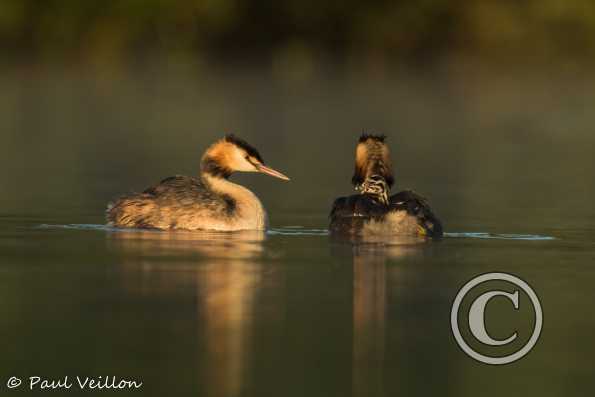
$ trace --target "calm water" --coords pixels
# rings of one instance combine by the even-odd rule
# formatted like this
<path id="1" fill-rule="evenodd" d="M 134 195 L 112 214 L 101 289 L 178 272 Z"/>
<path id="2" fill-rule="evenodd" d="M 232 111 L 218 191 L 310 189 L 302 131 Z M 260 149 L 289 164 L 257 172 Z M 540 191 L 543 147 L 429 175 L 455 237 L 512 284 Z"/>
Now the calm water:
<path id="1" fill-rule="evenodd" d="M 4 93 L 0 99 L 0 152 L 4 165 L 0 171 L 0 304 L 2 347 L 0 366 L 0 395 L 31 394 L 5 388 L 9 377 L 113 376 L 143 381 L 142 395 L 253 396 L 537 395 L 541 396 L 584 395 L 595 386 L 592 375 L 595 284 L 593 127 L 593 82 L 546 76 L 482 76 L 453 69 L 440 76 L 396 79 L 349 76 L 334 79 L 314 76 L 296 82 L 263 75 L 194 77 L 188 70 L 156 70 L 133 76 L 93 77 L 80 72 L 11 70 L 0 77 Z M 105 202 L 121 193 L 141 189 L 167 175 L 195 173 L 202 149 L 224 131 L 234 131 L 258 147 L 266 161 L 293 178 L 289 184 L 254 174 L 233 177 L 257 192 L 269 210 L 272 229 L 269 233 L 198 233 L 120 232 L 101 227 Z M 330 238 L 326 233 L 328 208 L 335 196 L 349 193 L 354 141 L 363 128 L 388 133 L 400 187 L 412 187 L 429 197 L 449 235 L 440 242 L 355 244 Z M 508 271 L 528 281 L 540 297 L 545 315 L 542 337 L 530 355 L 509 366 L 493 367 L 477 363 L 461 352 L 450 332 L 450 308 L 457 291 L 472 277 L 490 271 Z M 499 337 L 506 338 L 517 320 L 506 301 L 494 302 L 487 326 Z M 82 395 L 74 388 L 59 395 Z"/>

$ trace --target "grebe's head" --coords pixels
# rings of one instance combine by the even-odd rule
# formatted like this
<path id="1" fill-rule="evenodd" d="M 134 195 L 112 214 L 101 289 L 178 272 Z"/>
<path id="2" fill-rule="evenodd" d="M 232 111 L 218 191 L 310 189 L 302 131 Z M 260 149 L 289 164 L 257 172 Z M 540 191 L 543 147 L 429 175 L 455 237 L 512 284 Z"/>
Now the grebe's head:
<path id="1" fill-rule="evenodd" d="M 386 137 L 383 135 L 374 135 L 364 133 L 361 136 L 356 147 L 355 164 L 355 168 L 352 183 L 356 190 L 361 190 L 366 181 L 384 180 L 389 189 L 393 186 L 394 180 L 390 158 L 390 153 L 388 147 L 385 142 Z"/>
<path id="2" fill-rule="evenodd" d="M 228 134 L 222 139 L 216 142 L 208 148 L 203 157 L 201 163 L 201 168 L 202 172 L 218 177 L 228 178 L 234 172 L 257 172 L 267 174 L 285 180 L 290 180 L 287 176 L 265 165 L 262 158 L 256 149 L 243 140 L 232 134 Z"/>

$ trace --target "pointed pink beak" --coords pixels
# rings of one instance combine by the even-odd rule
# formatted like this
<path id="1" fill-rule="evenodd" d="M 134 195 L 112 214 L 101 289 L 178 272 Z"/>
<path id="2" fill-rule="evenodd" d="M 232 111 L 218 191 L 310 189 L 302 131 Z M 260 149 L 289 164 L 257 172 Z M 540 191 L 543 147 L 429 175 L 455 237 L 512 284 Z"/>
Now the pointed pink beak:
<path id="1" fill-rule="evenodd" d="M 284 180 L 288 181 L 291 179 L 286 176 L 280 172 L 261 164 L 256 165 L 256 167 L 259 172 Z"/>

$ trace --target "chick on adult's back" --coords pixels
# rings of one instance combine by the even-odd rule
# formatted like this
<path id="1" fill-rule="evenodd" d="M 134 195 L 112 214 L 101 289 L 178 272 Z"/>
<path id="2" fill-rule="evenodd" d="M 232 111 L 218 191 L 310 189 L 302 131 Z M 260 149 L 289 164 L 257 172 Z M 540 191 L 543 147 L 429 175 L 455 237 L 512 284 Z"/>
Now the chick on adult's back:
<path id="1" fill-rule="evenodd" d="M 385 142 L 385 136 L 363 134 L 360 138 L 356 148 L 355 167 L 352 183 L 359 193 L 346 197 L 341 197 L 335 200 L 330 216 L 331 220 L 330 227 L 331 232 L 336 234 L 341 233 L 352 235 L 401 235 L 438 237 L 442 236 L 442 225 L 432 212 L 425 198 L 410 190 L 402 191 L 389 197 L 390 190 L 394 183 L 389 149 Z"/>
<path id="2" fill-rule="evenodd" d="M 232 135 L 228 135 L 208 148 L 201 159 L 201 171 L 199 176 L 175 176 L 167 178 L 142 192 L 125 196 L 108 205 L 107 214 L 108 224 L 115 227 L 146 228 L 169 230 L 179 229 L 190 230 L 218 230 L 223 231 L 246 230 L 261 230 L 266 228 L 267 219 L 265 211 L 260 201 L 249 189 L 227 180 L 235 172 L 261 172 L 285 180 L 290 179 L 277 171 L 264 165 L 264 161 L 257 150 L 244 141 Z"/>

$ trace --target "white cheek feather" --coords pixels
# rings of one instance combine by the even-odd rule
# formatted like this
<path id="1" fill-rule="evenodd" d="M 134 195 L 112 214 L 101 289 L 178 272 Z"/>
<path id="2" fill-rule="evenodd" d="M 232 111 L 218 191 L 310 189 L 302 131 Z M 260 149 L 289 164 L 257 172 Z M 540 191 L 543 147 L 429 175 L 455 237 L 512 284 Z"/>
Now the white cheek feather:
<path id="1" fill-rule="evenodd" d="M 237 149 L 231 153 L 230 158 L 231 168 L 237 171 L 248 172 L 252 172 L 256 171 L 254 165 L 249 162 L 245 157 L 245 153 Z"/>

